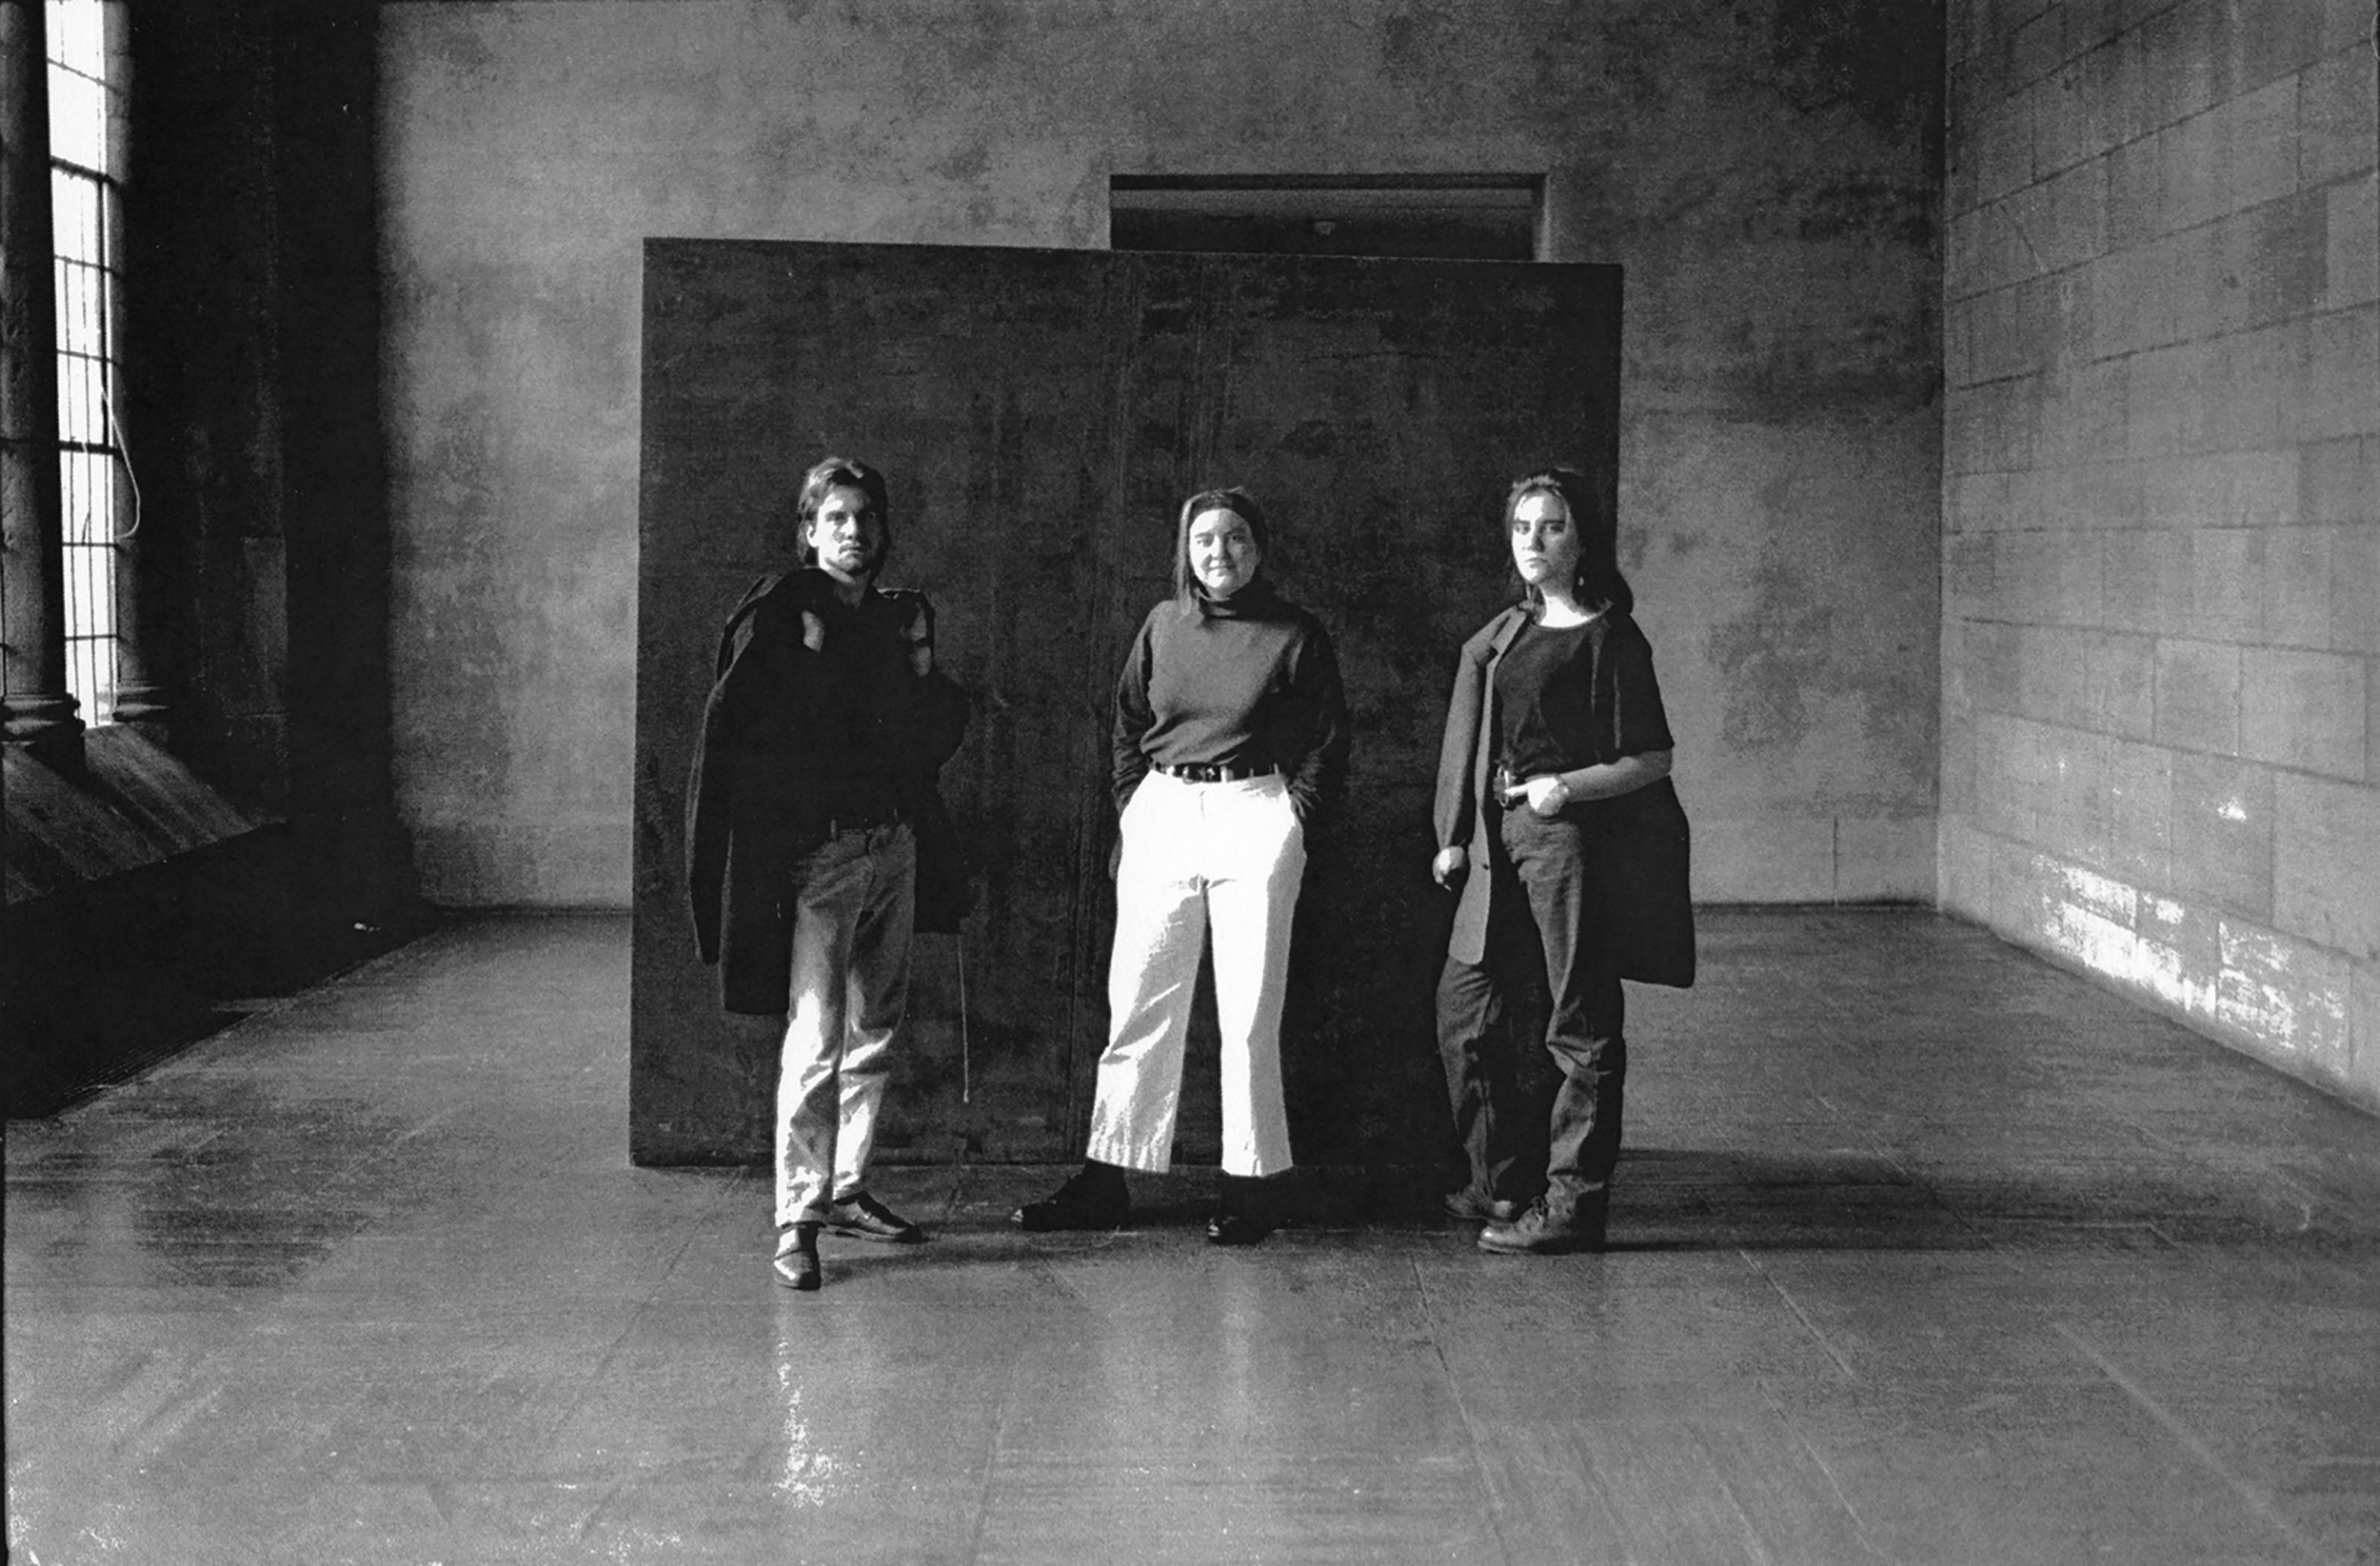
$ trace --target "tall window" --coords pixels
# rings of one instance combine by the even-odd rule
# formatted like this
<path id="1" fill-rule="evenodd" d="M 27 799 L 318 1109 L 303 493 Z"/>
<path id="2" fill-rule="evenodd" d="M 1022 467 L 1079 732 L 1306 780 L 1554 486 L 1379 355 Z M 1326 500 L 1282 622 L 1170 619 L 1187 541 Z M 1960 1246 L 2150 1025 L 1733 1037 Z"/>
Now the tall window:
<path id="1" fill-rule="evenodd" d="M 114 409 L 121 372 L 120 305 L 122 210 L 118 91 L 111 84 L 106 9 L 101 0 L 47 0 L 46 24 L 58 354 L 57 371 L 69 688 L 88 724 L 110 723 L 117 677 L 116 552 L 130 519 L 119 479 L 125 472 Z"/>

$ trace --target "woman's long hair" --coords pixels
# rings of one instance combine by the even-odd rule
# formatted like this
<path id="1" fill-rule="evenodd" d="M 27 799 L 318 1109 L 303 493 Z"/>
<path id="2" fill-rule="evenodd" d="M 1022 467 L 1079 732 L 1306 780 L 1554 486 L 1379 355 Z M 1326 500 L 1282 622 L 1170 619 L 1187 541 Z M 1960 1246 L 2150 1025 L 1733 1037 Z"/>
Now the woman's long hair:
<path id="1" fill-rule="evenodd" d="M 1508 550 L 1515 517 L 1520 502 L 1532 494 L 1549 495 L 1562 502 L 1581 547 L 1575 592 L 1583 608 L 1626 614 L 1634 611 L 1633 591 L 1617 565 L 1616 520 L 1602 503 L 1599 489 L 1583 474 L 1568 468 L 1552 468 L 1525 475 L 1511 486 L 1503 509 L 1504 535 Z M 1541 606 L 1541 595 L 1536 587 L 1524 585 L 1524 600 L 1533 611 Z"/>
<path id="2" fill-rule="evenodd" d="M 1200 490 L 1185 499 L 1179 513 L 1173 576 L 1176 598 L 1185 605 L 1193 604 L 1201 590 L 1189 558 L 1191 526 L 1195 518 L 1209 510 L 1228 510 L 1244 520 L 1262 556 L 1270 555 L 1268 525 L 1261 506 L 1247 490 L 1235 486 Z"/>

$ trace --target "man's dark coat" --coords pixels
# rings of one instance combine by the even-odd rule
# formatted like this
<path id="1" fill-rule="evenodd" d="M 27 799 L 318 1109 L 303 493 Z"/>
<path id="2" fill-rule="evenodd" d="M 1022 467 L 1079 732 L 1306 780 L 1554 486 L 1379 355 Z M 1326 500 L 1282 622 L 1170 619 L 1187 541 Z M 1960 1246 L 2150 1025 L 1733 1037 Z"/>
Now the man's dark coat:
<path id="1" fill-rule="evenodd" d="M 724 1010 L 756 1015 L 783 1015 L 789 1004 L 793 868 L 824 840 L 816 800 L 822 659 L 803 643 L 803 610 L 832 589 L 823 572 L 806 570 L 761 579 L 737 605 L 722 633 L 688 788 L 685 827 L 687 878 L 698 949 L 704 962 L 719 964 Z M 917 929 L 956 932 L 967 899 L 965 869 L 935 777 L 963 735 L 968 707 L 964 692 L 937 670 L 904 688 L 906 709 L 887 715 L 909 748 L 897 804 L 916 831 L 919 844 Z M 853 613 L 898 641 L 925 606 L 921 594 L 870 590 Z"/>

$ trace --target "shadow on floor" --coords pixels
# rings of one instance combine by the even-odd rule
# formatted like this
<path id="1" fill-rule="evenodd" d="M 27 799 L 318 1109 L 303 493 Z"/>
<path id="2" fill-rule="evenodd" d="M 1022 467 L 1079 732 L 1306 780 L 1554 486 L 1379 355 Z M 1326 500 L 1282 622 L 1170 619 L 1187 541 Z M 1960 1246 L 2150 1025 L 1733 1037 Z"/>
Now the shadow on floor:
<path id="1" fill-rule="evenodd" d="M 2083 1159 L 2025 1170 L 2001 1156 L 1964 1161 L 1896 1160 L 1875 1151 L 1790 1155 L 1725 1149 L 1649 1148 L 1623 1152 L 1607 1248 L 1614 1251 L 1835 1250 L 1978 1250 L 2008 1243 L 2160 1249 L 2186 1242 L 2258 1239 L 2330 1247 L 2380 1241 L 2380 1219 L 2333 1193 L 2301 1201 L 2209 1166 L 2132 1158 L 2120 1163 Z M 1292 1230 L 1319 1234 L 1466 1232 L 1472 1227 L 1444 1214 L 1439 1198 L 1449 1183 L 1434 1166 L 1301 1166 L 1285 1201 Z M 886 1171 L 886 1185 L 923 1200 L 936 1186 L 956 1186 L 942 1228 L 966 1232 L 1006 1230 L 1008 1210 L 1065 1178 L 1069 1166 L 975 1165 Z M 1203 1228 L 1219 1191 L 1216 1170 L 1190 1169 L 1134 1180 L 1132 1231 Z"/>

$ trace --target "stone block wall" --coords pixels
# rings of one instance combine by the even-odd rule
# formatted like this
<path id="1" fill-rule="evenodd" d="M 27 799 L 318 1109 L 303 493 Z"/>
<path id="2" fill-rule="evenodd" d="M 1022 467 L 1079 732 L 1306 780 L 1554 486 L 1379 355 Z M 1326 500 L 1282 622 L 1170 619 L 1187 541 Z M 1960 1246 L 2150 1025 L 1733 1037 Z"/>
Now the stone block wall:
<path id="1" fill-rule="evenodd" d="M 2368 0 L 1958 0 L 1951 7 L 1946 217 L 1941 904 L 2091 972 L 2306 1079 L 2380 1105 L 2380 283 L 2373 12 Z"/>

